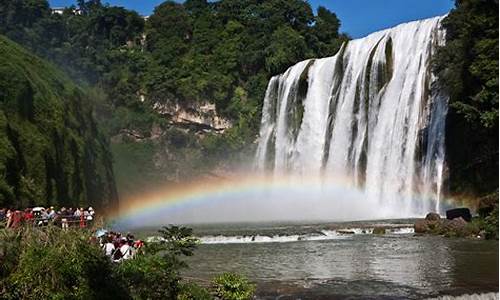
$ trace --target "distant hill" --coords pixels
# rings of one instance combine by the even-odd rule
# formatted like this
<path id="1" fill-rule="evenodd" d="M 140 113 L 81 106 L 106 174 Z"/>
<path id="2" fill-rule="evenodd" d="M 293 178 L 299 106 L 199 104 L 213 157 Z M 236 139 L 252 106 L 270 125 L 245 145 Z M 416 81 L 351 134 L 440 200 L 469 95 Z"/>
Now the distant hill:
<path id="1" fill-rule="evenodd" d="M 62 73 L 49 63 L 37 57 L 5 37 L 0 35 L 0 207 L 23 207 L 36 205 L 83 206 L 90 205 L 100 207 L 115 205 L 118 201 L 112 168 L 112 160 L 107 141 L 100 132 L 93 116 L 91 99 Z"/>

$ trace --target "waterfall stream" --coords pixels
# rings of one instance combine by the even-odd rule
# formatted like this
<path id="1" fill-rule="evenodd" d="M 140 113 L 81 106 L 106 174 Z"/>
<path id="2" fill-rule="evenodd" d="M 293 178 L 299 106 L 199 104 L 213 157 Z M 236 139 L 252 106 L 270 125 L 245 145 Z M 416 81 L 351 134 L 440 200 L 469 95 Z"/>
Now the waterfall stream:
<path id="1" fill-rule="evenodd" d="M 431 210 L 442 211 L 441 194 L 445 168 L 444 145 L 445 122 L 448 98 L 441 91 L 431 70 L 431 59 L 438 45 L 444 44 L 444 32 L 440 27 L 441 17 L 406 23 L 347 43 L 332 57 L 302 61 L 291 67 L 283 74 L 273 77 L 269 82 L 263 106 L 259 143 L 256 155 L 256 167 L 263 172 L 269 172 L 277 176 L 289 174 L 308 177 L 317 176 L 325 179 L 324 184 L 337 179 L 362 190 L 366 200 L 376 204 L 382 212 L 387 209 L 387 215 L 394 215 L 395 211 L 402 216 L 421 214 Z"/>

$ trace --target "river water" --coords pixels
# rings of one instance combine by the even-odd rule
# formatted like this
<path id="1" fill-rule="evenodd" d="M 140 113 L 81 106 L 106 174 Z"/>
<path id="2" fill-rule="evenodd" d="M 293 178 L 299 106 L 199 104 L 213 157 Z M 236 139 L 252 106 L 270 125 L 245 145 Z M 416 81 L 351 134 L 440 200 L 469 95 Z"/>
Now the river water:
<path id="1" fill-rule="evenodd" d="M 411 220 L 385 222 L 368 222 L 325 224 L 252 224 L 195 226 L 195 231 L 204 242 L 187 261 L 191 268 L 183 274 L 193 280 L 205 283 L 218 274 L 225 272 L 242 273 L 257 285 L 257 299 L 418 299 L 448 295 L 458 295 L 493 292 L 498 292 L 498 242 L 467 239 L 454 239 L 432 236 L 415 236 L 409 226 Z M 388 227 L 385 235 L 372 234 L 372 227 L 380 225 Z"/>

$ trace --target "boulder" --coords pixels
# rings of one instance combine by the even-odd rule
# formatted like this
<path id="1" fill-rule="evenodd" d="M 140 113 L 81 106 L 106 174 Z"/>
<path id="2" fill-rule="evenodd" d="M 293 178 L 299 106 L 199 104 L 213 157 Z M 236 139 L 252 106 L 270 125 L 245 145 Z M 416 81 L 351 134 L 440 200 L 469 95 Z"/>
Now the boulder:
<path id="1" fill-rule="evenodd" d="M 479 201 L 477 207 L 477 213 L 478 213 L 480 217 L 484 218 L 488 216 L 496 207 L 498 207 L 499 196 L 498 191 L 497 192 L 487 195 L 479 199 Z"/>
<path id="2" fill-rule="evenodd" d="M 467 223 L 462 217 L 458 217 L 447 221 L 443 223 L 445 237 L 446 236 L 464 237 L 468 235 L 469 235 L 467 228 Z"/>
<path id="3" fill-rule="evenodd" d="M 462 218 L 464 221 L 469 222 L 471 221 L 472 217 L 472 216 L 469 209 L 467 208 L 454 208 L 456 209 L 451 209 L 446 211 L 446 216 L 448 220 L 452 220 L 456 218 Z"/>
<path id="4" fill-rule="evenodd" d="M 381 235 L 386 233 L 386 229 L 383 227 L 374 227 L 373 232 L 373 234 Z"/>
<path id="5" fill-rule="evenodd" d="M 421 220 L 417 220 L 414 225 L 414 229 L 415 233 L 427 233 L 429 229 L 428 226 L 428 221 L 424 219 L 419 219 Z"/>
<path id="6" fill-rule="evenodd" d="M 425 220 L 430 221 L 439 221 L 441 218 L 439 214 L 437 213 L 431 212 L 426 215 Z"/>

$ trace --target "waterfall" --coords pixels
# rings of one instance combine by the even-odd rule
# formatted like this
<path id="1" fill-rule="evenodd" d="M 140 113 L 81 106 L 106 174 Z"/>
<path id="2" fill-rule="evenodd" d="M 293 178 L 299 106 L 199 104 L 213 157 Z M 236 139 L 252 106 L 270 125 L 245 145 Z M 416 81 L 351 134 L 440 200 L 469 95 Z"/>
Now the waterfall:
<path id="1" fill-rule="evenodd" d="M 444 44 L 444 32 L 439 25 L 443 17 L 437 17 L 404 24 L 346 43 L 334 57 L 302 61 L 270 80 L 264 100 L 260 135 L 255 164 L 258 169 L 275 175 L 292 174 L 296 176 L 318 176 L 325 179 L 324 184 L 328 184 L 329 180 L 342 180 L 347 184 L 362 190 L 367 201 L 377 203 L 384 215 L 412 215 L 421 214 L 431 210 L 440 211 L 443 175 L 445 166 L 444 136 L 448 97 L 441 92 L 431 71 L 431 59 L 438 45 Z"/>

